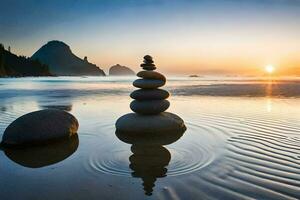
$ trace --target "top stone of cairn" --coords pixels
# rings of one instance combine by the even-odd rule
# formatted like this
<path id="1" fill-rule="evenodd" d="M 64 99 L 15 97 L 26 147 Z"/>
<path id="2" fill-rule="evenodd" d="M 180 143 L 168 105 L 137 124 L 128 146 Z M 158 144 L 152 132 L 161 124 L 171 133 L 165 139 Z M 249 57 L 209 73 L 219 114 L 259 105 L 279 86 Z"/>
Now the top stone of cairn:
<path id="1" fill-rule="evenodd" d="M 145 55 L 144 58 L 144 60 L 142 64 L 140 65 L 143 69 L 148 71 L 152 71 L 156 69 L 155 64 L 152 63 L 154 63 L 153 58 L 149 55 Z"/>

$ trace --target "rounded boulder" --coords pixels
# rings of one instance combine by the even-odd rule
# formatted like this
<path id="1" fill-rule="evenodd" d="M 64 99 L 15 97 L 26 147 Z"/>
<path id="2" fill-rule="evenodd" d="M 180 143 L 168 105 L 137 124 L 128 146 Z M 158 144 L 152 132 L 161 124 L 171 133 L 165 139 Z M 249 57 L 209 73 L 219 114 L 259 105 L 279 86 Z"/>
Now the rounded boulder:
<path id="1" fill-rule="evenodd" d="M 23 115 L 11 123 L 6 129 L 3 135 L 2 140 L 2 145 L 6 146 L 23 145 L 35 145 L 44 144 L 56 140 L 63 138 L 67 138 L 72 136 L 76 134 L 79 126 L 77 119 L 72 115 L 67 112 L 61 110 L 55 109 L 47 109 L 43 110 L 37 111 Z"/>
<path id="2" fill-rule="evenodd" d="M 130 113 L 123 116 L 118 119 L 116 123 L 116 130 L 119 132 L 132 134 L 133 138 L 137 135 L 139 135 L 150 134 L 149 138 L 154 133 L 176 133 L 181 132 L 186 130 L 186 128 L 183 120 L 178 116 L 174 114 L 166 112 L 164 112 L 157 115 L 140 115 L 136 113 Z"/>

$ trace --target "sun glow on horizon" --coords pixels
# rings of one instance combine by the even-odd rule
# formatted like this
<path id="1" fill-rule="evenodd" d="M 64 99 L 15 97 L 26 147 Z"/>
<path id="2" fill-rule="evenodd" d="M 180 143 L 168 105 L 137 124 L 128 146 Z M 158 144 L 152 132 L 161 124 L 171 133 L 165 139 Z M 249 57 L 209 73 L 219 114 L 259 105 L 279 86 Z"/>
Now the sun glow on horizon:
<path id="1" fill-rule="evenodd" d="M 268 65 L 265 67 L 265 71 L 269 74 L 272 74 L 273 73 L 275 69 L 273 65 Z"/>

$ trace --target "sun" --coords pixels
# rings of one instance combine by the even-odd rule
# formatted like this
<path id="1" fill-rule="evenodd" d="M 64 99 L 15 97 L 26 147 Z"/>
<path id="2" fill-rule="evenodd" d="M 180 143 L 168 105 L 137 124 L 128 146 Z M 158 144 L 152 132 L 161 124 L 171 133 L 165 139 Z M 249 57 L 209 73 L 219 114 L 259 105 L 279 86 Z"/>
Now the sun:
<path id="1" fill-rule="evenodd" d="M 266 65 L 268 66 L 265 66 L 265 70 L 267 73 L 272 74 L 273 73 L 275 69 L 274 66 L 270 65 Z"/>

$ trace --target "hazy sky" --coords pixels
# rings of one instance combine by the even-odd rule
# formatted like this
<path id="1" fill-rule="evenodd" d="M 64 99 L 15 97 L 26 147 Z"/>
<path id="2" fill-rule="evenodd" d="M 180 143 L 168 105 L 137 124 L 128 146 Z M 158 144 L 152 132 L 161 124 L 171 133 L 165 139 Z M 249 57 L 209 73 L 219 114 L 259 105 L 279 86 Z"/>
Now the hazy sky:
<path id="1" fill-rule="evenodd" d="M 264 65 L 273 64 L 277 69 L 277 73 L 295 75 L 300 75 L 300 0 L 168 0 L 71 0 L 18 0 L 0 0 L 0 42 L 6 46 L 10 45 L 14 53 L 30 56 L 41 46 L 51 40 L 61 40 L 68 44 L 74 53 L 80 57 L 88 56 L 89 61 L 94 63 L 107 71 L 108 67 L 117 63 L 129 66 L 137 70 L 144 54 L 152 55 L 161 71 L 176 74 L 190 74 L 194 73 L 213 74 L 234 74 L 257 75 L 263 73 Z"/>

